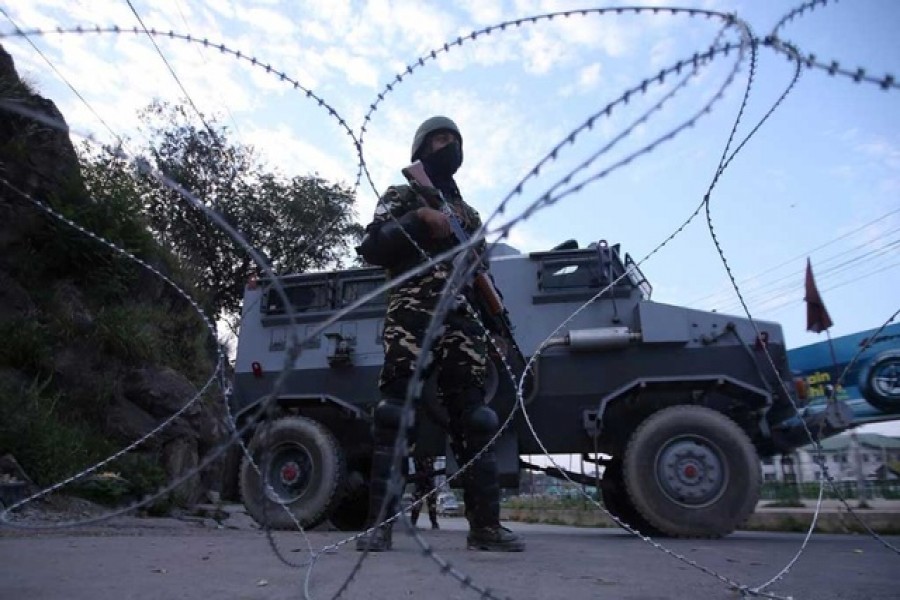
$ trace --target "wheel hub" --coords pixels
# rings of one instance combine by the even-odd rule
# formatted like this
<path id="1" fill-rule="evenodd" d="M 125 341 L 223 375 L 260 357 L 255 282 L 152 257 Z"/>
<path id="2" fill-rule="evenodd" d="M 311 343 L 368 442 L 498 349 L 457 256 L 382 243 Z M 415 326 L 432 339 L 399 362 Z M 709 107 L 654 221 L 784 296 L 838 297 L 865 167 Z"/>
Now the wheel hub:
<path id="1" fill-rule="evenodd" d="M 877 370 L 873 379 L 873 384 L 883 395 L 894 397 L 900 396 L 900 368 L 894 363 L 890 363 Z"/>
<path id="2" fill-rule="evenodd" d="M 313 477 L 314 465 L 312 458 L 306 447 L 297 443 L 286 443 L 273 448 L 265 470 L 267 483 L 265 492 L 269 499 L 280 504 L 291 504 L 297 500 L 305 494 Z"/>
<path id="3" fill-rule="evenodd" d="M 283 464 L 281 471 L 281 479 L 282 483 L 289 485 L 296 482 L 300 474 L 300 467 L 295 461 L 291 461 Z"/>
<path id="4" fill-rule="evenodd" d="M 656 471 L 657 479 L 662 489 L 673 501 L 692 508 L 705 506 L 715 501 L 725 489 L 727 480 L 724 462 L 718 449 L 705 440 L 691 436 L 677 439 L 670 442 L 659 453 L 656 463 Z"/>

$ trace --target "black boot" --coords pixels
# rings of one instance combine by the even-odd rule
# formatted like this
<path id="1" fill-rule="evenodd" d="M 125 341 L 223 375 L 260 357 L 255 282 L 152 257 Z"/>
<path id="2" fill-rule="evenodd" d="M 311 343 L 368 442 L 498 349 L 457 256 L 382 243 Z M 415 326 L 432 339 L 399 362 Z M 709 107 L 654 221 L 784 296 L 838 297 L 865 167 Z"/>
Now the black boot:
<path id="1" fill-rule="evenodd" d="M 397 474 L 400 480 L 395 487 L 391 487 L 391 481 L 394 447 L 394 443 L 401 421 L 402 399 L 398 396 L 385 395 L 374 411 L 373 439 L 374 443 L 369 486 L 369 509 L 365 527 L 370 528 L 375 525 L 383 504 L 386 508 L 384 518 L 390 518 L 398 511 L 400 496 L 405 485 L 404 474 Z M 392 523 L 377 528 L 367 535 L 357 539 L 356 550 L 375 552 L 390 550 L 392 545 Z M 408 431 L 407 436 L 412 440 L 414 435 Z"/>
<path id="2" fill-rule="evenodd" d="M 525 542 L 516 534 L 507 528 L 500 525 L 475 528 L 471 527 L 467 539 L 467 548 L 473 550 L 507 552 L 520 552 L 525 550 Z"/>
<path id="3" fill-rule="evenodd" d="M 500 525 L 500 493 L 497 462 L 493 448 L 484 448 L 498 428 L 497 414 L 490 408 L 481 404 L 466 413 L 463 425 L 468 456 L 472 456 L 477 452 L 481 452 L 478 460 L 471 464 L 465 478 L 465 490 L 466 512 L 470 527 L 467 543 L 469 549 L 488 551 L 519 552 L 525 549 L 524 541 L 517 535 L 508 529 Z M 466 404 L 470 407 L 474 404 L 470 401 Z"/>
<path id="4" fill-rule="evenodd" d="M 431 521 L 431 529 L 440 529 L 440 527 L 437 523 L 437 500 L 433 494 L 428 498 L 428 517 Z"/>
<path id="5" fill-rule="evenodd" d="M 356 551 L 380 552 L 392 549 L 392 523 L 390 523 L 376 528 L 367 535 L 357 538 L 356 543 Z"/>
<path id="6" fill-rule="evenodd" d="M 432 530 L 438 530 L 439 526 L 437 516 L 436 504 L 429 503 L 428 510 Z M 431 500 L 433 496 L 428 499 Z"/>
<path id="7" fill-rule="evenodd" d="M 369 511 L 366 523 L 366 528 L 372 528 L 375 524 L 383 504 L 386 502 L 385 518 L 389 518 L 395 514 L 399 505 L 396 495 L 391 493 L 387 479 L 381 477 L 385 472 L 389 473 L 389 468 L 384 468 L 389 465 L 392 449 L 384 448 L 376 448 L 373 458 L 372 480 L 370 485 L 369 504 Z M 374 528 L 369 534 L 356 539 L 356 551 L 380 552 L 390 550 L 392 546 L 392 530 L 393 522 Z"/>

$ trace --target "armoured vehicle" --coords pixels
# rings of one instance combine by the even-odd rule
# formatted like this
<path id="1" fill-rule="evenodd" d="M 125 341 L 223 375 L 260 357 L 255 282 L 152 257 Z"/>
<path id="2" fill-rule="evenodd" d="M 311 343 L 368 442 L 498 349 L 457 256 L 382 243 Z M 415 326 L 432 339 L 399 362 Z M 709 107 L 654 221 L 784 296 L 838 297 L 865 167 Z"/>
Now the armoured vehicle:
<path id="1" fill-rule="evenodd" d="M 550 338 L 535 362 L 523 401 L 536 435 L 551 454 L 578 454 L 602 466 L 601 497 L 608 510 L 643 533 L 690 537 L 715 537 L 731 533 L 754 510 L 761 490 L 760 459 L 808 443 L 807 427 L 818 435 L 832 435 L 848 425 L 847 413 L 838 402 L 821 411 L 798 414 L 794 407 L 803 404 L 787 361 L 784 338 L 779 325 L 674 306 L 650 300 L 652 288 L 628 255 L 603 240 L 581 249 L 571 240 L 549 251 L 492 256 L 491 271 L 504 299 L 519 347 L 528 355 Z M 271 395 L 293 335 L 306 340 L 264 418 L 247 437 L 259 471 L 245 458 L 240 469 L 240 489 L 248 512 L 273 527 L 296 527 L 283 504 L 303 527 L 329 520 L 340 529 L 359 529 L 366 515 L 372 409 L 379 399 L 377 380 L 383 357 L 381 337 L 387 294 L 382 294 L 342 316 L 318 335 L 310 335 L 325 321 L 386 281 L 381 269 L 365 268 L 287 276 L 281 282 L 295 314 L 291 321 L 281 298 L 266 280 L 247 285 L 230 403 L 241 424 Z M 495 445 L 502 485 L 517 488 L 524 455 L 543 454 L 520 409 Z M 416 453 L 447 457 L 448 473 L 455 468 L 442 424 L 446 417 L 427 382 L 419 412 Z M 514 384 L 495 355 L 485 398 L 504 420 L 517 404 Z M 594 297 L 560 332 L 557 326 Z M 576 481 L 593 484 L 595 478 L 569 472 Z"/>

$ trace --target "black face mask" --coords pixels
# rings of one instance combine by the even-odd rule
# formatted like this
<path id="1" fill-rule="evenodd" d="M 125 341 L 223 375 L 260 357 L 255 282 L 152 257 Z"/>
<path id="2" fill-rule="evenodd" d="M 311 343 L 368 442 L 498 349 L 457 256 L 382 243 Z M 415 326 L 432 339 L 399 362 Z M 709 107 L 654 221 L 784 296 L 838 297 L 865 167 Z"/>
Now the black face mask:
<path id="1" fill-rule="evenodd" d="M 461 145 L 455 141 L 446 145 L 440 149 L 422 158 L 421 160 L 427 172 L 431 178 L 443 178 L 452 177 L 461 165 L 463 160 Z"/>

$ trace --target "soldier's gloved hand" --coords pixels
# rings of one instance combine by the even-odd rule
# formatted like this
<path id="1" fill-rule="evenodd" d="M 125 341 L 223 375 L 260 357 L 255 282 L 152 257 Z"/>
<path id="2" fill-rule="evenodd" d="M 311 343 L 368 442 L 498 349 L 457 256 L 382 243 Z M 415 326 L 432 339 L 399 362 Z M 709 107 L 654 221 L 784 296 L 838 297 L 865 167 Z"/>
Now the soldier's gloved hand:
<path id="1" fill-rule="evenodd" d="M 436 239 L 442 239 L 451 235 L 452 231 L 449 219 L 446 215 L 439 211 L 428 207 L 419 207 L 416 212 L 417 217 L 426 224 L 432 237 Z"/>
<path id="2" fill-rule="evenodd" d="M 410 181 L 410 186 L 415 193 L 425 199 L 428 204 L 432 206 L 439 206 L 442 201 L 441 191 L 434 187 L 423 185 L 418 182 L 413 180 L 414 181 Z"/>

